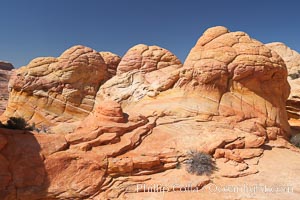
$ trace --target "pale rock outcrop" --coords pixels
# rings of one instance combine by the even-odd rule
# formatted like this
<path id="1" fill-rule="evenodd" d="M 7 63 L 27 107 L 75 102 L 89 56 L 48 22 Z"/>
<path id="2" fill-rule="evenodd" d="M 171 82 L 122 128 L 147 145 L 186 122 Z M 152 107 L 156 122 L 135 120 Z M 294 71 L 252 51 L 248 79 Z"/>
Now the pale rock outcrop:
<path id="1" fill-rule="evenodd" d="M 298 119 L 300 118 L 300 78 L 299 80 L 300 74 L 300 54 L 296 51 L 290 48 L 283 43 L 278 42 L 274 42 L 272 43 L 266 44 L 267 47 L 273 50 L 280 55 L 285 62 L 287 67 L 288 73 L 289 75 L 288 80 L 291 87 L 291 92 L 289 97 L 286 103 L 286 107 L 288 114 L 289 118 Z"/>
<path id="2" fill-rule="evenodd" d="M 286 64 L 289 76 L 290 75 L 295 74 L 299 74 L 300 66 L 300 54 L 296 51 L 292 49 L 283 43 L 279 42 L 272 42 L 274 43 L 270 43 L 266 44 L 267 47 L 274 51 L 280 56 L 282 57 Z"/>
<path id="3" fill-rule="evenodd" d="M 145 96 L 155 96 L 160 92 L 164 91 L 172 87 L 178 79 L 178 71 L 176 72 L 182 65 L 180 61 L 177 57 L 167 50 L 157 46 L 150 46 L 139 44 L 129 49 L 120 62 L 117 69 L 117 75 L 109 80 L 98 90 L 97 98 L 99 101 L 107 99 L 116 101 L 124 104 L 138 101 Z"/>
<path id="4" fill-rule="evenodd" d="M 286 103 L 286 107 L 288 114 L 289 118 L 292 119 L 300 119 L 300 78 L 295 78 L 297 79 L 290 79 L 289 81 L 291 88 L 291 93 Z"/>
<path id="5" fill-rule="evenodd" d="M 69 122 L 81 120 L 88 115 L 93 108 L 94 104 L 94 99 L 98 90 L 100 85 L 104 83 L 109 77 L 107 66 L 101 55 L 93 49 L 78 45 L 66 50 L 62 55 L 57 58 L 51 57 L 42 57 L 34 59 L 26 66 L 22 67 L 15 71 L 9 83 L 10 92 L 10 96 L 7 108 L 2 118 L 13 116 L 20 116 L 39 124 L 41 123 L 51 125 L 60 122 Z"/>
<path id="6" fill-rule="evenodd" d="M 4 111 L 6 107 L 9 95 L 8 87 L 8 83 L 11 75 L 14 68 L 12 64 L 8 62 L 2 61 L 0 61 L 0 113 L 1 115 Z"/>

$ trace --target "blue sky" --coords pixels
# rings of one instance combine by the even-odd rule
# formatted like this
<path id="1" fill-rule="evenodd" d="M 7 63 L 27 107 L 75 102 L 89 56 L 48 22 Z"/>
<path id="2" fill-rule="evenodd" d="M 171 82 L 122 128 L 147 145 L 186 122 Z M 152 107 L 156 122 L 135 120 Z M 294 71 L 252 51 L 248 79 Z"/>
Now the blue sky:
<path id="1" fill-rule="evenodd" d="M 91 47 L 98 51 L 111 51 L 121 56 L 132 46 L 141 43 L 160 46 L 169 50 L 178 56 L 183 61 L 197 40 L 207 28 L 218 25 L 226 26 L 232 31 L 245 31 L 252 37 L 265 43 L 276 41 L 282 41 L 292 48 L 300 52 L 300 19 L 299 15 L 300 1 L 294 0 L 277 1 L 273 0 L 208 0 L 204 1 L 198 0 L 70 0 L 28 0 L 24 1 L 10 0 L 1 0 L 0 5 L 1 9 L 0 16 L 0 60 L 6 60 L 11 62 L 17 67 L 27 64 L 31 59 L 41 56 L 58 56 L 65 50 L 73 45 L 80 44 Z"/>

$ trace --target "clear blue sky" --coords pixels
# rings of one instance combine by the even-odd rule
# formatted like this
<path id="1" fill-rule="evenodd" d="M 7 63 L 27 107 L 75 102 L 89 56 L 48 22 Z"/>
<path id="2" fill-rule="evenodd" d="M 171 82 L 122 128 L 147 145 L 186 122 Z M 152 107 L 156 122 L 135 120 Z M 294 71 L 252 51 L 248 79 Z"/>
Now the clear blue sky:
<path id="1" fill-rule="evenodd" d="M 158 45 L 168 49 L 178 56 L 183 62 L 186 56 L 204 30 L 212 26 L 221 25 L 228 27 L 232 31 L 242 30 L 246 32 L 251 36 L 265 43 L 276 41 L 282 41 L 295 50 L 300 51 L 300 0 L 286 0 L 282 1 L 270 0 L 208 0 L 204 1 L 198 0 L 19 0 L 1 0 L 0 5 L 0 60 L 6 60 L 11 62 L 17 67 L 27 64 L 31 59 L 41 56 L 58 56 L 66 49 L 77 44 L 85 45 L 100 51 L 111 51 L 122 56 L 131 47 L 136 44 L 142 43 L 150 45 Z"/>

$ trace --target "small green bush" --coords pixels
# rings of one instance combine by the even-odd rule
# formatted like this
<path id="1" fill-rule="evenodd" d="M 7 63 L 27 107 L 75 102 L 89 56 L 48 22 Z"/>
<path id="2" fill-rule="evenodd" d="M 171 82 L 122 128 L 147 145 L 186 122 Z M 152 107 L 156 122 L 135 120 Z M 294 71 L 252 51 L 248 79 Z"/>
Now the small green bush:
<path id="1" fill-rule="evenodd" d="M 216 170 L 215 163 L 210 155 L 202 152 L 196 151 L 190 151 L 188 154 L 189 159 L 185 162 L 187 165 L 187 171 L 192 174 L 201 175 L 205 174 L 207 175 L 211 174 L 215 168 Z"/>
<path id="2" fill-rule="evenodd" d="M 298 135 L 294 135 L 291 139 L 290 142 L 297 147 L 300 148 L 300 134 L 296 134 Z"/>

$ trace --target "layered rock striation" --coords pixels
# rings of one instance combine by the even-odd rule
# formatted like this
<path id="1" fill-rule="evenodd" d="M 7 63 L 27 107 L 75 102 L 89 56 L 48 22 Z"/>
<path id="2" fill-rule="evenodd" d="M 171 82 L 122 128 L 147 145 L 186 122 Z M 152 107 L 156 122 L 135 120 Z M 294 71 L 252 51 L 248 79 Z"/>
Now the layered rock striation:
<path id="1" fill-rule="evenodd" d="M 299 119 L 300 117 L 300 64 L 300 54 L 296 51 L 290 48 L 284 44 L 279 42 L 275 42 L 267 44 L 266 45 L 267 47 L 273 50 L 279 54 L 282 57 L 286 64 L 289 76 L 288 79 L 289 83 L 291 86 L 291 92 L 289 97 L 286 103 L 286 107 L 288 114 L 289 118 L 294 119 Z"/>
<path id="2" fill-rule="evenodd" d="M 49 57 L 42 57 L 34 59 L 26 66 L 22 67 L 15 71 L 9 83 L 10 97 L 7 108 L 3 117 L 16 116 L 20 116 L 39 124 L 41 123 L 50 125 L 62 122 L 79 121 L 86 117 L 93 108 L 96 94 L 99 88 L 111 76 L 108 68 L 113 68 L 114 63 L 107 64 L 114 61 L 107 61 L 107 55 L 112 56 L 109 54 L 105 54 L 104 59 L 101 54 L 90 48 L 82 46 L 75 46 L 65 51 L 59 58 Z"/>
<path id="3" fill-rule="evenodd" d="M 255 119 L 259 123 L 266 127 L 271 126 L 279 126 L 287 135 L 289 131 L 289 127 L 285 110 L 285 102 L 289 95 L 290 88 L 287 80 L 287 70 L 284 61 L 274 51 L 270 51 L 265 45 L 251 38 L 245 32 L 229 32 L 229 30 L 223 27 L 215 27 L 207 30 L 199 40 L 191 51 L 186 60 L 179 80 L 177 84 L 178 87 L 193 88 L 194 91 L 198 91 L 199 95 L 203 98 L 201 107 L 199 112 L 207 112 L 207 107 L 209 107 L 209 114 L 224 116 L 233 116 L 240 117 L 240 121 Z"/>
<path id="4" fill-rule="evenodd" d="M 292 75 L 297 76 L 297 73 L 299 78 L 300 62 L 300 54 L 296 51 L 292 49 L 283 43 L 279 42 L 272 42 L 274 43 L 270 43 L 266 44 L 267 47 L 274 51 L 280 56 L 282 57 L 286 64 L 288 72 L 289 75 L 294 76 Z"/>
<path id="5" fill-rule="evenodd" d="M 240 32 L 230 32 L 224 27 L 215 27 L 207 30 L 200 38 L 189 54 L 182 68 L 178 70 L 169 71 L 169 74 L 176 74 L 176 81 L 168 91 L 158 93 L 154 96 L 147 96 L 138 102 L 123 109 L 134 112 L 143 110 L 144 115 L 152 115 L 153 113 L 180 117 L 200 116 L 206 120 L 213 120 L 224 119 L 229 121 L 234 124 L 252 124 L 256 123 L 265 128 L 270 127 L 276 127 L 280 129 L 280 135 L 289 137 L 289 125 L 287 121 L 287 116 L 285 108 L 285 102 L 289 95 L 290 87 L 287 81 L 287 70 L 284 62 L 279 55 L 269 49 L 263 44 L 249 37 L 246 33 Z"/>
<path id="6" fill-rule="evenodd" d="M 97 94 L 97 101 L 108 100 L 113 100 L 125 104 L 129 104 L 133 102 L 137 102 L 145 96 L 154 96 L 163 91 L 170 89 L 178 79 L 178 72 L 176 72 L 182 65 L 179 59 L 169 51 L 163 48 L 156 46 L 148 46 L 143 44 L 139 44 L 129 49 L 123 57 L 118 65 L 116 75 L 104 84 L 99 90 Z"/>
<path id="7" fill-rule="evenodd" d="M 191 188 L 200 189 L 211 182 L 227 178 L 237 178 L 257 174 L 264 177 L 264 171 L 259 171 L 259 162 L 265 151 L 276 147 L 292 149 L 296 155 L 297 150 L 285 140 L 290 134 L 285 107 L 285 102 L 289 95 L 289 85 L 287 81 L 287 70 L 284 62 L 276 53 L 243 32 L 230 32 L 226 27 L 214 27 L 205 31 L 191 50 L 183 65 L 176 56 L 169 51 L 157 46 L 137 45 L 129 49 L 122 59 L 111 53 L 97 52 L 84 46 L 76 46 L 68 50 L 57 58 L 39 58 L 16 72 L 10 84 L 11 90 L 8 108 L 5 113 L 6 117 L 18 114 L 36 122 L 56 124 L 68 127 L 70 122 L 78 122 L 74 130 L 67 133 L 57 129 L 56 134 L 41 134 L 22 131 L 0 130 L 0 198 L 15 199 L 132 199 L 143 196 L 143 192 L 137 189 L 137 184 L 144 185 L 158 184 L 166 185 L 180 180 L 182 185 L 189 184 Z M 211 155 L 216 162 L 218 169 L 214 174 L 197 176 L 186 171 L 186 164 L 190 162 L 189 151 L 200 151 Z M 173 188 L 173 195 L 182 188 L 176 184 Z M 29 168 L 34 169 L 29 173 L 25 173 Z M 35 108 L 29 109 L 33 103 Z"/>
<path id="8" fill-rule="evenodd" d="M 1 115 L 4 111 L 5 110 L 9 95 L 8 87 L 8 83 L 11 75 L 14 68 L 12 64 L 4 61 L 0 61 L 0 113 Z"/>

